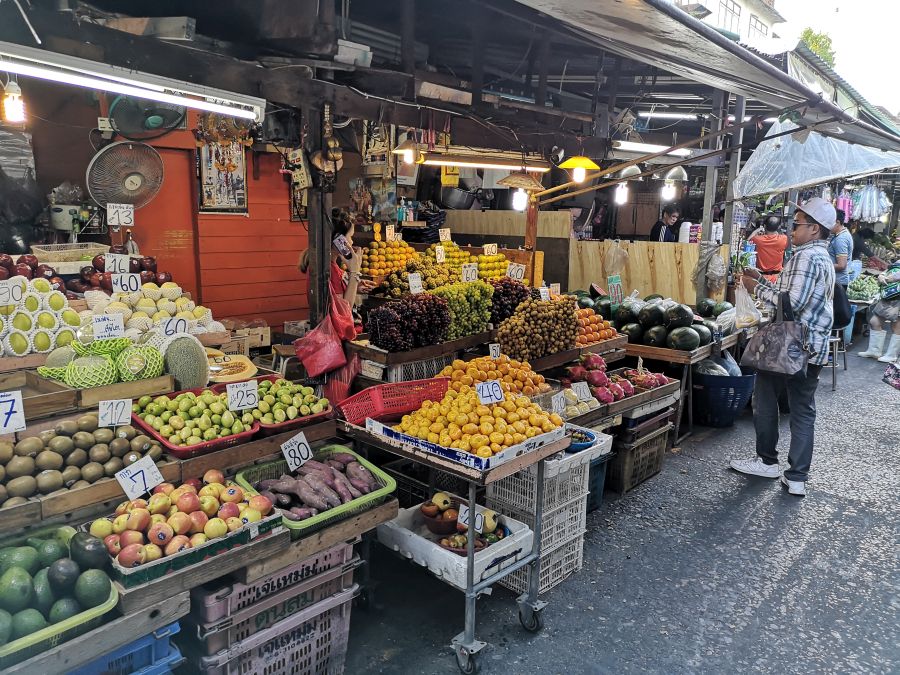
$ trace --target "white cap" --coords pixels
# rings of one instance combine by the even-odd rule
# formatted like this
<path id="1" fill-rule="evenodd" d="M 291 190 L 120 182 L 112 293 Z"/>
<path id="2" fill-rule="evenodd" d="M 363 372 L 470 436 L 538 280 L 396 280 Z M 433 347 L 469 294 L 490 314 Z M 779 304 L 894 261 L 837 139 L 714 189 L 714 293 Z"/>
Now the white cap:
<path id="1" fill-rule="evenodd" d="M 830 231 L 835 230 L 837 217 L 836 210 L 832 204 L 820 197 L 813 197 L 805 202 L 801 205 L 791 202 L 792 205 L 809 216 L 823 227 Z"/>

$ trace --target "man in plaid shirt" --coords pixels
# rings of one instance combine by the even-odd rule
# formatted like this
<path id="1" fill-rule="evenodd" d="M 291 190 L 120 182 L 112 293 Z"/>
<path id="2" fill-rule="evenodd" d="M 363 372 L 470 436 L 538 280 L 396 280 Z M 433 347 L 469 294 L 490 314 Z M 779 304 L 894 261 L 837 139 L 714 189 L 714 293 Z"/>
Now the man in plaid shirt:
<path id="1" fill-rule="evenodd" d="M 828 358 L 829 339 L 833 321 L 833 301 L 835 278 L 834 266 L 828 251 L 827 240 L 836 217 L 834 206 L 817 196 L 796 209 L 792 234 L 793 255 L 774 284 L 768 281 L 756 270 L 746 270 L 742 280 L 743 285 L 758 298 L 776 307 L 781 293 L 788 293 L 795 320 L 802 324 L 810 356 L 806 372 L 790 376 L 761 371 L 757 373 L 753 402 L 757 457 L 745 460 L 731 460 L 731 467 L 740 472 L 770 478 L 780 478 L 791 495 L 804 496 L 813 449 L 816 413 L 815 396 L 819 375 Z M 779 417 L 777 398 L 785 389 L 789 399 L 791 439 L 788 457 L 789 468 L 781 474 L 778 461 Z"/>

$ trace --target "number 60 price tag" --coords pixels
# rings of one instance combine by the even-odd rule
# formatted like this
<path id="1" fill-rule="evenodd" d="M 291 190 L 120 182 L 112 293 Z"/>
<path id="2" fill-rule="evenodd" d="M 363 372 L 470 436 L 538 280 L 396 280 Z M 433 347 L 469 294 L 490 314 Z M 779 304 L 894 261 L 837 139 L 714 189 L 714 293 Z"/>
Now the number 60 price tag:
<path id="1" fill-rule="evenodd" d="M 258 383 L 255 379 L 243 382 L 231 383 L 226 385 L 227 399 L 228 410 L 237 411 L 254 408 L 259 404 Z"/>
<path id="2" fill-rule="evenodd" d="M 165 481 L 152 457 L 148 455 L 116 473 L 115 477 L 130 501 L 134 500 L 149 492 L 158 485 Z"/>
<path id="3" fill-rule="evenodd" d="M 313 452 L 303 432 L 302 431 L 281 445 L 282 454 L 287 462 L 291 472 L 295 471 L 313 457 Z"/>

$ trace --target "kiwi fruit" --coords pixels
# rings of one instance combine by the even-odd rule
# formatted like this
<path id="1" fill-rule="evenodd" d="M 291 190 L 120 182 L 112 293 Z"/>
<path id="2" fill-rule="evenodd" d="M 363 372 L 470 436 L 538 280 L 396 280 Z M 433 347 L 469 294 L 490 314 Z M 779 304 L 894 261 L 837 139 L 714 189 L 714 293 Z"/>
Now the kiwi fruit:
<path id="1" fill-rule="evenodd" d="M 46 430 L 39 433 L 38 436 L 46 446 L 52 439 L 56 437 L 56 432 L 52 430 Z"/>
<path id="2" fill-rule="evenodd" d="M 44 449 L 44 445 L 40 438 L 36 437 L 30 437 L 22 440 L 17 443 L 14 448 L 15 455 L 22 457 L 34 457 Z"/>
<path id="3" fill-rule="evenodd" d="M 0 464 L 5 465 L 14 455 L 14 447 L 11 443 L 4 441 L 0 441 Z"/>
<path id="4" fill-rule="evenodd" d="M 64 464 L 64 458 L 60 454 L 47 450 L 43 450 L 35 459 L 35 465 L 38 470 L 61 470 Z"/>
<path id="5" fill-rule="evenodd" d="M 163 448 L 157 444 L 153 444 L 146 454 L 152 458 L 154 462 L 158 462 L 162 458 L 163 454 Z"/>
<path id="6" fill-rule="evenodd" d="M 132 452 L 144 453 L 150 448 L 152 443 L 150 438 L 145 435 L 139 435 L 132 439 L 130 444 Z"/>
<path id="7" fill-rule="evenodd" d="M 138 452 L 128 452 L 123 459 L 124 466 L 127 467 L 141 459 L 142 455 Z"/>
<path id="8" fill-rule="evenodd" d="M 93 434 L 96 443 L 108 444 L 115 438 L 114 434 L 112 430 L 108 428 L 98 428 Z"/>
<path id="9" fill-rule="evenodd" d="M 96 442 L 92 433 L 81 431 L 77 431 L 72 438 L 76 448 L 87 450 L 94 446 Z"/>
<path id="10" fill-rule="evenodd" d="M 77 423 L 71 420 L 67 420 L 59 423 L 54 429 L 56 435 L 60 435 L 72 437 L 76 433 L 79 431 Z"/>
<path id="11" fill-rule="evenodd" d="M 25 476 L 21 476 L 10 481 L 6 484 L 6 488 L 10 497 L 22 497 L 26 498 L 34 495 L 37 490 L 37 483 L 35 478 L 30 475 Z"/>
<path id="12" fill-rule="evenodd" d="M 81 479 L 81 471 L 78 467 L 72 466 L 67 466 L 62 472 L 63 479 L 65 484 L 69 486 Z"/>
<path id="13" fill-rule="evenodd" d="M 69 489 L 71 490 L 78 489 L 85 487 L 89 487 L 91 484 L 85 480 L 81 479 L 72 484 Z"/>
<path id="14" fill-rule="evenodd" d="M 2 505 L 8 498 L 8 493 L 6 487 L 2 485 L 0 485 L 0 505 Z"/>
<path id="15" fill-rule="evenodd" d="M 90 432 L 94 432 L 98 427 L 98 416 L 89 414 L 79 417 L 76 421 L 79 431 Z"/>
<path id="16" fill-rule="evenodd" d="M 0 466 L 0 483 L 1 483 L 5 480 L 6 476 L 6 471 L 5 466 L 1 465 Z"/>
<path id="17" fill-rule="evenodd" d="M 36 482 L 38 491 L 43 494 L 48 494 L 60 489 L 64 486 L 64 481 L 62 473 L 57 470 L 46 470 L 39 473 L 36 478 Z"/>
<path id="18" fill-rule="evenodd" d="M 76 448 L 72 438 L 65 436 L 56 436 L 47 443 L 47 449 L 60 455 L 66 457 Z"/>
<path id="19" fill-rule="evenodd" d="M 110 451 L 108 445 L 102 443 L 98 443 L 91 448 L 88 452 L 88 457 L 91 462 L 97 462 L 102 464 L 108 461 L 112 456 Z"/>
<path id="20" fill-rule="evenodd" d="M 124 464 L 121 458 L 113 457 L 103 464 L 104 474 L 108 477 L 113 477 L 116 473 L 124 468 Z"/>
<path id="21" fill-rule="evenodd" d="M 118 438 L 122 438 L 126 439 L 130 441 L 138 435 L 134 427 L 130 425 L 123 425 L 125 426 L 118 427 L 115 432 L 115 436 Z"/>
<path id="22" fill-rule="evenodd" d="M 89 483 L 93 483 L 104 477 L 104 470 L 103 465 L 96 462 L 91 462 L 81 467 L 82 478 Z"/>
<path id="23" fill-rule="evenodd" d="M 78 448 L 73 450 L 66 458 L 66 465 L 78 467 L 83 467 L 88 461 L 88 457 L 87 452 L 83 449 Z"/>
<path id="24" fill-rule="evenodd" d="M 130 441 L 124 438 L 114 438 L 109 444 L 109 448 L 113 456 L 122 458 L 131 450 Z"/>
<path id="25" fill-rule="evenodd" d="M 35 460 L 31 457 L 16 456 L 12 458 L 6 466 L 7 478 L 14 479 L 25 476 L 32 476 L 35 471 Z"/>
<path id="26" fill-rule="evenodd" d="M 17 506 L 24 504 L 28 502 L 27 498 L 20 496 L 14 496 L 7 499 L 0 508 L 5 508 Z"/>

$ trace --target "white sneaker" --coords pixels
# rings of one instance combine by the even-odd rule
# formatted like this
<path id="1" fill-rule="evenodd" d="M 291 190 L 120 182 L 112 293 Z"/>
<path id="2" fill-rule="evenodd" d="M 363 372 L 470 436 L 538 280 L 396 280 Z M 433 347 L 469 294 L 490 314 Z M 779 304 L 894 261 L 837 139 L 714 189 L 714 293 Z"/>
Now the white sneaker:
<path id="1" fill-rule="evenodd" d="M 789 494 L 797 496 L 805 496 L 806 494 L 805 482 L 788 480 L 782 474 L 781 479 L 781 483 L 788 488 Z"/>
<path id="2" fill-rule="evenodd" d="M 731 460 L 730 464 L 731 468 L 742 473 L 754 475 L 767 478 L 777 478 L 782 474 L 778 464 L 769 465 L 765 464 L 761 458 L 757 456 L 751 459 L 737 460 Z"/>

